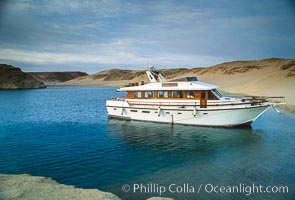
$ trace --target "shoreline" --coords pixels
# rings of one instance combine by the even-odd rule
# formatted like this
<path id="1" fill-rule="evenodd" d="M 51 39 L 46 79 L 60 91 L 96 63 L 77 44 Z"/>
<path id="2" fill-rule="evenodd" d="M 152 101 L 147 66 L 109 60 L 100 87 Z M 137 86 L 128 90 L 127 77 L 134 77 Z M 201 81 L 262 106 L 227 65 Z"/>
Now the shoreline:
<path id="1" fill-rule="evenodd" d="M 67 200 L 77 199 L 84 200 L 106 200 L 104 199 L 113 200 L 121 200 L 118 196 L 112 193 L 106 192 L 96 189 L 88 189 L 78 188 L 69 185 L 61 184 L 54 180 L 49 177 L 36 176 L 32 176 L 28 174 L 0 174 L 0 200 L 37 200 L 41 199 L 54 200 L 60 199 Z M 172 198 L 156 197 L 152 197 L 147 200 L 173 200 Z"/>
<path id="2" fill-rule="evenodd" d="M 0 199 L 6 200 L 19 199 L 25 200 L 44 199 L 78 199 L 92 199 L 96 200 L 105 199 L 116 200 L 120 200 L 119 197 L 111 193 L 101 191 L 97 189 L 83 189 L 72 186 L 61 184 L 50 178 L 49 177 L 33 176 L 26 174 L 22 174 L 18 175 L 14 174 L 0 174 Z"/>

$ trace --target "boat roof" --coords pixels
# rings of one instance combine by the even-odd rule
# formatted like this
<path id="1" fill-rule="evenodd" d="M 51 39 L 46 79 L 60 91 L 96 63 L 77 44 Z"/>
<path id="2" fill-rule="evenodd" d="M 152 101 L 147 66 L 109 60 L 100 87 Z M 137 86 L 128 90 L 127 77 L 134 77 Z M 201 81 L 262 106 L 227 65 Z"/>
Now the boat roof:
<path id="1" fill-rule="evenodd" d="M 150 83 L 143 85 L 138 86 L 124 87 L 117 90 L 118 91 L 164 91 L 162 90 L 169 91 L 173 91 L 194 90 L 210 90 L 218 88 L 218 86 L 198 81 L 193 81 L 191 82 L 156 82 Z"/>

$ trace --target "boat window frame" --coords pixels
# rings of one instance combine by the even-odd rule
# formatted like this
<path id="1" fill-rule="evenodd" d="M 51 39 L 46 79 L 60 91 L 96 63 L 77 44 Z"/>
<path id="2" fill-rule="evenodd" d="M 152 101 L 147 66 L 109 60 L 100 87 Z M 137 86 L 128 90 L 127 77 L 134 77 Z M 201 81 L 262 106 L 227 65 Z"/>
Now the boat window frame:
<path id="1" fill-rule="evenodd" d="M 162 91 L 158 91 L 157 94 L 157 98 L 164 98 L 166 99 L 169 98 L 169 92 L 164 90 L 160 90 Z M 163 96 L 161 97 L 160 96 L 161 93 L 163 93 Z M 166 93 L 166 97 L 165 95 Z"/>
<path id="2" fill-rule="evenodd" d="M 195 91 L 193 90 L 190 90 L 186 91 L 186 98 L 189 99 L 194 99 L 195 97 Z"/>
<path id="3" fill-rule="evenodd" d="M 219 100 L 219 97 L 211 90 L 209 90 L 208 93 L 208 100 Z"/>
<path id="4" fill-rule="evenodd" d="M 171 91 L 171 98 L 183 98 L 183 91 L 175 90 L 173 91 Z M 176 97 L 172 94 L 175 93 L 178 95 Z"/>
<path id="5" fill-rule="evenodd" d="M 143 98 L 142 97 L 142 92 L 140 91 L 134 91 L 134 98 L 139 99 Z"/>
<path id="6" fill-rule="evenodd" d="M 144 91 L 144 98 L 148 99 L 149 98 L 154 98 L 155 96 L 154 97 L 155 92 L 153 91 Z M 153 94 L 151 96 L 147 94 L 149 93 Z"/>
<path id="7" fill-rule="evenodd" d="M 220 99 L 224 96 L 216 89 L 212 89 L 211 91 L 212 91 L 214 95 L 215 93 L 215 96 L 219 99 Z"/>

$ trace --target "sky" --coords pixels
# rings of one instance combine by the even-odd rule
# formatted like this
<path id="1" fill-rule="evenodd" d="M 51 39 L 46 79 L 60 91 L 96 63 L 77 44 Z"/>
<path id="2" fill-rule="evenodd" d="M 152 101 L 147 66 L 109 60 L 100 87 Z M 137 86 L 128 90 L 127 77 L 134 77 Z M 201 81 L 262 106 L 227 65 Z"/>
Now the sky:
<path id="1" fill-rule="evenodd" d="M 160 68 L 183 68 L 206 67 L 225 62 L 240 60 L 256 60 L 274 57 L 295 59 L 295 0 L 285 0 L 193 0 L 168 1 L 152 0 L 123 0 L 49 0 L 0 0 L 0 62 L 20 67 L 25 71 L 84 71 L 90 73 L 113 68 L 130 69 L 146 69 L 150 64 Z"/>

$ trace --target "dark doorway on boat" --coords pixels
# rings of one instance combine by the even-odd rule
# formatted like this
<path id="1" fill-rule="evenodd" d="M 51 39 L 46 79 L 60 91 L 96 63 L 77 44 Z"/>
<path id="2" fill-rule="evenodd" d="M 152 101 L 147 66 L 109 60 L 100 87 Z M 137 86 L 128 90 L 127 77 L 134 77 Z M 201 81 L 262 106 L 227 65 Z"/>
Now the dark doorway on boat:
<path id="1" fill-rule="evenodd" d="M 207 91 L 201 91 L 200 107 L 201 108 L 206 108 L 207 106 L 207 97 L 206 99 L 207 95 L 207 93 L 206 95 Z"/>

